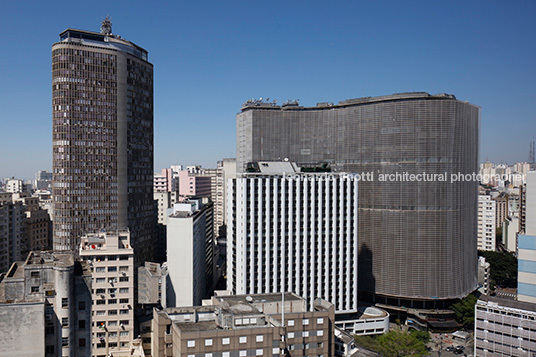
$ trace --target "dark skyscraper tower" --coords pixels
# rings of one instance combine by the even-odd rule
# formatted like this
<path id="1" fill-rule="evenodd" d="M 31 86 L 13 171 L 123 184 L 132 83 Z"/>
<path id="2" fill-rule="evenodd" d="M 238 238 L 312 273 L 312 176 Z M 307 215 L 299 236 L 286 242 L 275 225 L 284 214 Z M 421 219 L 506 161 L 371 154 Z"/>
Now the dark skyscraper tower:
<path id="1" fill-rule="evenodd" d="M 388 96 L 347 100 L 336 104 L 320 103 L 315 107 L 302 107 L 293 101 L 282 106 L 254 101 L 247 102 L 237 116 L 237 172 L 245 172 L 247 162 L 288 159 L 302 166 L 323 162 L 328 164 L 334 171 L 366 173 L 374 173 L 375 181 L 359 181 L 359 288 L 364 296 L 371 296 L 377 302 L 416 308 L 437 306 L 437 302 L 463 297 L 475 289 L 477 282 L 476 218 L 477 206 L 477 182 L 462 180 L 450 183 L 451 175 L 475 173 L 478 167 L 479 122 L 480 110 L 477 106 L 458 100 L 451 94 L 430 95 L 426 93 L 405 93 Z M 396 174 L 445 174 L 446 182 L 437 178 L 395 179 Z"/>
<path id="2" fill-rule="evenodd" d="M 106 229 L 129 228 L 138 260 L 150 259 L 152 255 L 152 241 L 155 217 L 152 193 L 153 171 L 153 66 L 148 61 L 148 51 L 112 33 L 109 18 L 102 22 L 101 33 L 81 30 L 67 29 L 60 34 L 60 41 L 52 45 L 53 165 L 54 225 L 53 242 L 54 249 L 65 250 L 76 250 L 81 235 Z"/>

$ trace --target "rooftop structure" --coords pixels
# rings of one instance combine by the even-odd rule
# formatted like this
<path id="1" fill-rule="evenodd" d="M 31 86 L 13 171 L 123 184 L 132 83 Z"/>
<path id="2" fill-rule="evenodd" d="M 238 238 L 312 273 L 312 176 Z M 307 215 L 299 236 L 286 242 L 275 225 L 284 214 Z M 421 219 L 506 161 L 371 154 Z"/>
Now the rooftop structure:
<path id="1" fill-rule="evenodd" d="M 291 354 L 332 356 L 334 351 L 333 332 L 334 309 L 331 304 L 320 299 L 316 300 L 312 310 L 307 310 L 307 301 L 293 294 L 286 292 L 283 303 L 281 294 L 265 294 L 230 296 L 215 296 L 203 306 L 171 308 L 155 311 L 152 326 L 152 356 L 172 356 L 186 354 L 211 353 L 215 356 L 255 355 L 270 356 L 278 356 L 284 351 L 290 351 Z"/>

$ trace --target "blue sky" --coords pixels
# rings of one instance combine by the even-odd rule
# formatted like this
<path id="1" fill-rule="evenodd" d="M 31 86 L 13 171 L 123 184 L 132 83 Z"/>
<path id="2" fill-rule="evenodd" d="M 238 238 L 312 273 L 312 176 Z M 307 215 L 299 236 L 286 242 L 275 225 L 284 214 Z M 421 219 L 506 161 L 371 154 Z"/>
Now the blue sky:
<path id="1" fill-rule="evenodd" d="M 113 24 L 113 32 L 147 49 L 150 61 L 154 64 L 155 170 L 177 163 L 214 166 L 218 159 L 235 156 L 235 116 L 244 101 L 250 98 L 268 97 L 280 101 L 299 98 L 302 105 L 411 91 L 454 94 L 460 99 L 482 107 L 481 134 L 481 160 L 512 163 L 527 160 L 529 143 L 536 134 L 536 20 L 536 1 L 434 1 L 197 1 L 193 2 L 105 1 L 79 2 L 27 1 L 23 2 L 2 0 L 0 4 L 0 110 L 1 129 L 0 152 L 0 177 L 31 178 L 37 170 L 51 170 L 51 45 L 58 40 L 58 33 L 69 27 L 98 31 L 102 17 L 110 14 Z"/>

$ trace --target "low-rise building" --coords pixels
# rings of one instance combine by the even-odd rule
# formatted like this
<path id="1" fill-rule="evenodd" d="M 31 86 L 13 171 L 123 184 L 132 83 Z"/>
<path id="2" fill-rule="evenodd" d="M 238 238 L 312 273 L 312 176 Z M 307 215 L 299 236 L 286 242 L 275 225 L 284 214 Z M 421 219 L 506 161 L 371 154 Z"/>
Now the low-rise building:
<path id="1" fill-rule="evenodd" d="M 336 323 L 337 327 L 351 332 L 356 335 L 374 335 L 386 333 L 389 329 L 389 313 L 386 311 L 377 307 L 370 306 L 368 307 L 361 307 L 358 309 L 358 313 L 351 316 L 337 316 L 338 322 Z"/>
<path id="2" fill-rule="evenodd" d="M 316 299 L 311 310 L 308 309 L 306 300 L 292 293 L 284 293 L 284 302 L 281 294 L 266 294 L 219 296 L 213 297 L 206 306 L 169 308 L 162 310 L 155 310 L 153 315 L 151 344 L 153 357 L 176 356 L 217 356 L 221 357 L 242 356 L 280 356 L 283 352 L 299 356 L 334 356 L 334 305 L 321 299 Z"/>

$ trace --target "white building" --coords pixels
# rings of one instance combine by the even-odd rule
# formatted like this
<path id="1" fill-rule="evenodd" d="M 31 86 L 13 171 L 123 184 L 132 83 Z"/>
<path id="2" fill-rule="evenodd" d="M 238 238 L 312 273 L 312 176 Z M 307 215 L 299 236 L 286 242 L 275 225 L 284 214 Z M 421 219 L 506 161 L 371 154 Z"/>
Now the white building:
<path id="1" fill-rule="evenodd" d="M 92 269 L 93 280 L 92 285 L 92 356 L 129 356 L 134 336 L 134 251 L 130 241 L 130 234 L 127 230 L 94 234 L 89 234 L 81 237 L 80 258 L 88 261 Z"/>
<path id="2" fill-rule="evenodd" d="M 201 305 L 202 299 L 209 296 L 213 287 L 214 267 L 214 241 L 212 215 L 212 204 L 206 198 L 204 203 L 200 198 L 176 204 L 169 211 L 167 222 L 167 269 L 168 273 L 165 285 L 166 299 L 162 298 L 163 307 L 190 306 Z"/>
<path id="3" fill-rule="evenodd" d="M 357 217 L 358 213 L 358 199 L 357 182 L 352 175 L 341 173 L 302 174 L 297 172 L 297 166 L 288 162 L 258 162 L 255 173 L 240 174 L 237 178 L 228 181 L 227 192 L 227 289 L 236 294 L 255 294 L 288 291 L 301 295 L 311 304 L 314 298 L 322 298 L 334 304 L 337 313 L 356 313 L 358 309 L 357 287 L 358 237 Z"/>
<path id="4" fill-rule="evenodd" d="M 478 282 L 479 286 L 478 290 L 483 294 L 489 294 L 489 290 L 490 270 L 490 264 L 486 261 L 484 257 L 480 256 L 479 255 L 478 264 Z"/>
<path id="5" fill-rule="evenodd" d="M 484 195 L 480 194 L 478 202 L 478 227 L 477 246 L 479 250 L 496 251 L 496 227 L 495 229 L 496 221 L 496 205 L 489 195 Z"/>

